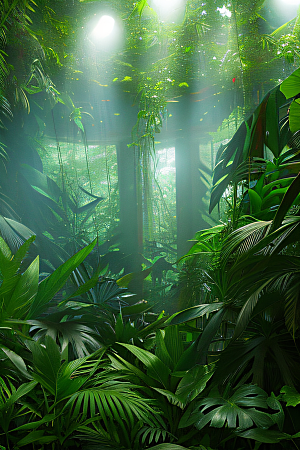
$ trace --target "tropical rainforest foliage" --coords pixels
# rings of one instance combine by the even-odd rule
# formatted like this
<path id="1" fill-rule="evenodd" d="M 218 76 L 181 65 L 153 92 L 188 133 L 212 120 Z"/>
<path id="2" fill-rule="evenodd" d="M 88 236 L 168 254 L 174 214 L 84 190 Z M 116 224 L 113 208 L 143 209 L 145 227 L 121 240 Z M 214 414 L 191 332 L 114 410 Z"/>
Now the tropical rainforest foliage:
<path id="1" fill-rule="evenodd" d="M 1 115 L 0 192 L 0 449 L 118 449 L 191 450 L 238 449 L 300 449 L 300 370 L 299 339 L 300 318 L 300 166 L 299 147 L 300 117 L 299 18 L 273 29 L 262 17 L 264 2 L 187 2 L 180 22 L 164 22 L 146 0 L 109 2 L 110 10 L 119 12 L 127 41 L 111 57 L 103 51 L 93 83 L 117 85 L 121 96 L 127 93 L 137 106 L 130 148 L 135 147 L 141 184 L 149 221 L 153 212 L 150 206 L 151 186 L 150 156 L 155 152 L 155 138 L 168 116 L 167 102 L 180 97 L 185 106 L 179 119 L 187 126 L 188 97 L 201 78 L 219 88 L 212 96 L 220 99 L 228 91 L 233 93 L 233 103 L 225 113 L 233 117 L 236 128 L 216 153 L 209 208 L 216 225 L 196 232 L 189 251 L 178 260 L 172 286 L 165 285 L 164 274 L 175 269 L 162 251 L 147 258 L 141 255 L 138 272 L 126 272 L 126 257 L 119 248 L 117 235 L 111 229 L 108 241 L 98 242 L 97 211 L 104 199 L 93 192 L 89 167 L 87 130 L 93 115 L 78 104 L 77 95 L 89 78 L 84 69 L 88 57 L 77 43 L 88 38 L 83 30 L 98 4 L 108 7 L 106 2 L 96 1 L 0 0 L 0 111 Z M 66 177 L 59 139 L 62 127 L 69 123 L 82 144 L 90 184 L 73 188 Z M 55 134 L 59 176 L 55 180 L 43 171 L 43 137 L 52 124 Z M 287 76 L 282 80 L 268 75 L 284 64 Z M 231 27 L 227 27 L 229 16 L 219 14 L 223 7 L 231 14 Z M 218 28 L 224 28 L 221 44 L 216 39 Z M 225 220 L 218 220 L 217 207 Z"/>

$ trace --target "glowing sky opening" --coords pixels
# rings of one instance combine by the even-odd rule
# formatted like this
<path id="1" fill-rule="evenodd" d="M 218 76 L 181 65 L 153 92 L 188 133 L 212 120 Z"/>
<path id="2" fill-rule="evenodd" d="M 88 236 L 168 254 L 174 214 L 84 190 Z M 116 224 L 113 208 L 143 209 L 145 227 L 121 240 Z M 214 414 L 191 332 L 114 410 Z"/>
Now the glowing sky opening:
<path id="1" fill-rule="evenodd" d="M 97 25 L 93 31 L 93 35 L 98 38 L 104 38 L 110 35 L 114 29 L 115 21 L 113 17 L 107 15 L 103 15 L 100 19 Z"/>

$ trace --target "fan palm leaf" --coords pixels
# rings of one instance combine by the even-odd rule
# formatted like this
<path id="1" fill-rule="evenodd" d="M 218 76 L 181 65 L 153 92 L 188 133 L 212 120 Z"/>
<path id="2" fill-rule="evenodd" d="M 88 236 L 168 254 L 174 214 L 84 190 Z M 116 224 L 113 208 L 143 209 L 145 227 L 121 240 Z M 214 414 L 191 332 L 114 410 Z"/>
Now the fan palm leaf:
<path id="1" fill-rule="evenodd" d="M 67 311 L 62 312 L 63 317 L 61 321 L 57 322 L 51 321 L 51 316 L 48 316 L 47 319 L 41 320 L 30 320 L 25 323 L 31 324 L 30 332 L 35 334 L 32 336 L 37 340 L 43 338 L 48 335 L 56 342 L 61 341 L 61 350 L 63 351 L 68 347 L 69 343 L 72 347 L 74 355 L 78 358 L 82 358 L 99 349 L 100 345 L 99 341 L 93 337 L 96 333 L 93 329 L 85 325 L 78 319 L 73 319 L 68 316 Z"/>

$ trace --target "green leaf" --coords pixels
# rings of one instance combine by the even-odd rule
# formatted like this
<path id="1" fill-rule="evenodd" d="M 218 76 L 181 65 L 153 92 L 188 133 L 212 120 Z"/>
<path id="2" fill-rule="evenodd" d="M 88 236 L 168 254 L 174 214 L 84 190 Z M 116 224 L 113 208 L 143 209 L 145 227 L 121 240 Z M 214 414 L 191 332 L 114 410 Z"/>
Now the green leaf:
<path id="1" fill-rule="evenodd" d="M 300 107 L 299 100 L 297 99 L 293 101 L 290 106 L 289 117 L 289 123 L 290 129 L 292 133 L 296 133 L 300 128 Z"/>
<path id="2" fill-rule="evenodd" d="M 286 101 L 284 96 L 280 90 L 280 86 L 276 86 L 271 92 L 267 103 L 266 110 L 266 132 L 265 143 L 273 153 L 275 157 L 278 157 L 282 149 L 280 143 L 279 116 L 279 109 Z"/>
<path id="3" fill-rule="evenodd" d="M 39 342 L 31 341 L 27 341 L 27 347 L 31 350 L 33 357 L 34 369 L 33 376 L 36 381 L 40 382 L 42 386 L 48 390 L 51 394 L 56 396 L 57 390 L 57 384 L 58 374 L 60 367 L 61 360 L 61 356 L 57 345 L 54 341 L 50 336 L 45 336 L 45 346 Z"/>
<path id="4" fill-rule="evenodd" d="M 151 447 L 151 450 L 187 450 L 187 448 L 182 446 L 170 443 L 164 443 Z"/>
<path id="5" fill-rule="evenodd" d="M 43 173 L 26 164 L 21 164 L 20 171 L 24 177 L 33 188 L 38 191 L 43 195 L 45 195 L 57 203 L 62 194 L 62 192 L 58 185 L 53 180 Z"/>
<path id="6" fill-rule="evenodd" d="M 39 285 L 38 292 L 30 308 L 27 318 L 35 318 L 41 314 L 49 302 L 53 297 L 64 285 L 70 275 L 83 261 L 86 257 L 92 250 L 96 243 L 96 238 L 92 243 L 78 252 L 70 258 L 64 263 L 60 266 L 48 277 L 43 280 Z"/>
<path id="7" fill-rule="evenodd" d="M 250 202 L 250 214 L 255 214 L 259 212 L 260 212 L 262 204 L 262 199 L 259 194 L 252 189 L 248 189 L 248 193 Z"/>
<path id="8" fill-rule="evenodd" d="M 285 401 L 287 406 L 292 406 L 294 407 L 300 404 L 300 395 L 297 390 L 293 387 L 288 386 L 284 386 L 281 390 L 280 393 L 284 394 L 283 395 L 282 397 L 284 401 Z"/>
<path id="9" fill-rule="evenodd" d="M 5 347 L 1 346 L 1 349 L 22 374 L 24 376 L 29 379 L 32 379 L 32 375 L 28 372 L 24 361 L 23 358 L 14 352 L 9 349 Z"/>
<path id="10" fill-rule="evenodd" d="M 29 423 L 24 424 L 10 431 L 13 431 L 11 432 L 17 431 L 28 430 L 32 430 L 37 428 L 41 425 L 45 423 L 51 422 L 56 418 L 55 414 L 46 414 L 41 420 L 35 421 L 29 421 Z"/>
<path id="11" fill-rule="evenodd" d="M 196 398 L 205 388 L 208 381 L 213 375 L 213 371 L 209 370 L 208 366 L 198 365 L 188 371 L 183 377 L 180 381 L 178 385 L 175 394 L 184 405 L 188 400 L 190 402 Z"/>
<path id="12" fill-rule="evenodd" d="M 44 435 L 45 431 L 43 430 L 37 430 L 39 431 L 35 431 L 31 432 L 22 439 L 21 440 L 17 442 L 18 447 L 20 447 L 37 442 L 41 445 L 42 444 L 53 442 L 59 438 L 55 436 L 46 436 Z"/>
<path id="13" fill-rule="evenodd" d="M 205 304 L 197 306 L 192 307 L 174 314 L 164 323 L 167 325 L 175 325 L 190 321 L 203 316 L 210 313 L 217 311 L 223 306 L 223 303 L 218 303 L 216 302 L 211 304 Z"/>
<path id="14" fill-rule="evenodd" d="M 227 398 L 227 396 L 222 397 L 218 395 L 206 398 L 200 402 L 200 408 L 203 415 L 195 426 L 199 429 L 201 429 L 211 421 L 210 425 L 214 427 L 220 428 L 227 424 L 228 428 L 236 428 L 245 429 L 251 427 L 254 423 L 259 427 L 268 427 L 274 424 L 274 422 L 269 414 L 256 409 L 256 407 L 267 409 L 268 408 L 267 399 L 267 394 L 261 389 L 253 385 L 244 385 L 235 391 L 231 397 Z M 207 409 L 210 412 L 206 413 Z"/>
<path id="15" fill-rule="evenodd" d="M 237 435 L 246 439 L 252 439 L 259 442 L 263 443 L 267 443 L 274 444 L 279 442 L 280 440 L 289 439 L 291 438 L 291 436 L 285 433 L 280 432 L 280 431 L 257 428 L 252 429 L 241 432 L 236 432 Z"/>
<path id="16" fill-rule="evenodd" d="M 171 372 L 169 368 L 165 366 L 165 365 L 158 357 L 147 351 L 130 344 L 118 343 L 118 344 L 123 346 L 133 354 L 147 367 L 148 371 L 148 375 L 152 377 L 156 380 L 162 383 L 162 384 L 167 390 L 169 383 L 168 378 Z"/>
<path id="17" fill-rule="evenodd" d="M 13 316 L 15 318 L 22 318 L 23 316 L 28 310 L 34 299 L 36 295 L 38 290 L 39 272 L 39 257 L 36 257 L 35 259 L 26 270 L 19 279 L 18 283 L 16 285 L 11 297 L 8 301 L 6 307 L 6 311 L 9 316 Z"/>
<path id="18" fill-rule="evenodd" d="M 174 364 L 174 366 L 177 364 L 181 357 L 184 352 L 184 348 L 183 343 L 182 336 L 179 330 L 179 327 L 175 325 L 176 326 L 169 326 L 164 329 L 164 340 L 166 347 L 167 350 Z"/>
<path id="19" fill-rule="evenodd" d="M 290 185 L 284 196 L 278 209 L 273 220 L 269 233 L 270 234 L 278 229 L 282 223 L 283 219 L 299 194 L 300 190 L 300 171 L 298 174 Z"/>
<path id="20" fill-rule="evenodd" d="M 218 311 L 210 320 L 205 327 L 201 336 L 197 347 L 197 350 L 201 355 L 202 351 L 205 355 L 207 351 L 212 340 L 216 334 L 222 322 L 224 316 L 226 312 L 226 306 L 225 308 L 223 304 L 223 308 L 218 310 Z"/>
<path id="21" fill-rule="evenodd" d="M 131 17 L 137 12 L 141 18 L 141 15 L 145 7 L 149 5 L 148 4 L 147 0 L 139 0 L 136 4 L 131 14 L 130 14 L 129 18 Z"/>
<path id="22" fill-rule="evenodd" d="M 35 236 L 31 236 L 25 243 L 21 245 L 13 257 L 8 246 L 0 236 L 0 269 L 5 279 L 6 278 L 10 278 L 14 276 L 18 271 L 20 267 L 22 261 L 25 257 L 28 251 L 30 246 L 35 239 Z"/>
<path id="23" fill-rule="evenodd" d="M 171 370 L 173 370 L 174 366 L 174 362 L 171 357 L 167 349 L 164 338 L 164 332 L 160 329 L 156 331 L 156 341 L 155 339 L 156 345 L 155 354 L 163 363 L 163 364 Z"/>
<path id="24" fill-rule="evenodd" d="M 300 69 L 297 69 L 281 83 L 280 88 L 281 91 L 287 99 L 294 97 L 300 93 Z"/>

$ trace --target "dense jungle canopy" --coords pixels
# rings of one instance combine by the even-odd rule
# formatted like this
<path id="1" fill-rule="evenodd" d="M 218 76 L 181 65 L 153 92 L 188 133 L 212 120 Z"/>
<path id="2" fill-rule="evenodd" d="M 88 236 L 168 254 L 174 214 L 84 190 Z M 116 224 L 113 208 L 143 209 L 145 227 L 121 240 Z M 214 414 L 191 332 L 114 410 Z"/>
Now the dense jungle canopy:
<path id="1" fill-rule="evenodd" d="M 300 301 L 300 17 L 296 0 L 137 0 L 0 0 L 0 450 L 49 450 L 68 448 L 107 450 L 230 450 L 300 449 L 300 366 L 299 343 Z"/>

